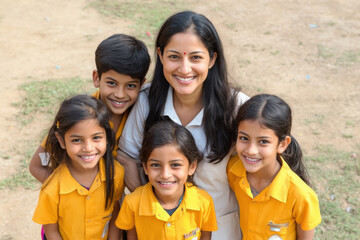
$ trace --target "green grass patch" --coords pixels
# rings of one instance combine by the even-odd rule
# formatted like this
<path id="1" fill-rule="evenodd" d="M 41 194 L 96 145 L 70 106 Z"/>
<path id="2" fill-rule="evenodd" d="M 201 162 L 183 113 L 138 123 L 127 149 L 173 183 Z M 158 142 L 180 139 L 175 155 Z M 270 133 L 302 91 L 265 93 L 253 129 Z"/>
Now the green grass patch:
<path id="1" fill-rule="evenodd" d="M 320 145 L 315 148 L 317 154 L 313 156 L 307 156 L 305 159 L 311 179 L 319 198 L 322 217 L 322 223 L 316 229 L 315 239 L 357 239 L 360 234 L 360 228 L 358 227 L 360 222 L 360 189 L 359 185 L 360 175 L 360 160 L 358 157 L 354 158 L 352 153 L 343 152 L 336 150 L 333 146 L 327 145 Z"/>
<path id="2" fill-rule="evenodd" d="M 39 184 L 37 180 L 32 176 L 28 170 L 28 166 L 29 162 L 25 160 L 26 159 L 31 159 L 32 156 L 34 152 L 35 146 L 34 142 L 32 141 L 27 141 L 27 146 L 32 145 L 24 152 L 21 154 L 24 155 L 24 159 L 19 168 L 19 171 L 11 176 L 2 180 L 0 180 L 0 189 L 9 188 L 9 189 L 13 189 L 20 186 L 25 188 L 26 189 L 34 189 Z"/>
<path id="3" fill-rule="evenodd" d="M 89 90 L 91 82 L 89 79 L 84 79 L 77 77 L 72 78 L 60 79 L 55 79 L 40 81 L 31 81 L 21 85 L 20 90 L 25 92 L 25 96 L 18 102 L 13 104 L 17 107 L 21 109 L 20 110 L 16 117 L 23 127 L 28 124 L 36 117 L 36 114 L 48 114 L 52 116 L 56 113 L 58 107 L 53 107 L 59 105 L 66 97 L 77 94 L 82 93 L 88 93 L 95 90 L 93 89 Z"/>
<path id="4" fill-rule="evenodd" d="M 31 122 L 32 122 L 35 117 L 39 117 L 39 115 L 47 115 L 52 118 L 53 118 L 57 111 L 60 103 L 67 97 L 78 94 L 92 93 L 96 90 L 91 85 L 91 80 L 77 77 L 61 79 L 53 79 L 41 81 L 37 81 L 29 77 L 30 82 L 21 85 L 20 90 L 24 92 L 24 95 L 20 101 L 13 104 L 20 109 L 19 113 L 14 117 L 21 123 L 20 127 L 24 127 Z M 34 188 L 38 183 L 36 179 L 29 173 L 28 168 L 29 161 L 35 151 L 37 142 L 32 138 L 24 143 L 25 148 L 17 149 L 24 158 L 17 173 L 7 178 L 0 181 L 0 189 L 7 188 L 15 188 L 20 186 L 26 188 Z M 5 158 L 10 156 L 2 156 Z"/>

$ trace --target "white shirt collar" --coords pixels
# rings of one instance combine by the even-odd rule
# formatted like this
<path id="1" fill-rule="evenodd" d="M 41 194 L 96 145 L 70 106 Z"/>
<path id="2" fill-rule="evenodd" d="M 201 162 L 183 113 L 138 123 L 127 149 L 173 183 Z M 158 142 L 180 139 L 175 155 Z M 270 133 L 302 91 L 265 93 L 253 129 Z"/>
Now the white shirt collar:
<path id="1" fill-rule="evenodd" d="M 169 87 L 167 97 L 163 113 L 164 116 L 168 116 L 173 121 L 176 123 L 181 125 L 181 122 L 175 110 L 173 103 L 173 89 L 170 85 Z M 186 127 L 195 126 L 201 126 L 203 118 L 203 113 L 204 109 L 202 108 L 201 110 L 196 116 Z"/>

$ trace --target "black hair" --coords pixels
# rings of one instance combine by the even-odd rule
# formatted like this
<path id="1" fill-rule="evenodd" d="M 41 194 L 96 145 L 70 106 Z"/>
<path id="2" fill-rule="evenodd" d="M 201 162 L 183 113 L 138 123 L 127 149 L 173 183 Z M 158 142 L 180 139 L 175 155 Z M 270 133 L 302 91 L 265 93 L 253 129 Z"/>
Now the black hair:
<path id="1" fill-rule="evenodd" d="M 206 138 L 206 146 L 210 151 L 207 157 L 210 162 L 218 163 L 228 154 L 232 146 L 232 141 L 231 137 L 233 114 L 237 104 L 237 89 L 231 89 L 228 80 L 228 73 L 221 40 L 214 26 L 205 16 L 189 11 L 184 11 L 173 15 L 166 20 L 160 29 L 156 41 L 155 49 L 160 48 L 161 55 L 173 35 L 189 31 L 193 32 L 202 42 L 208 51 L 211 59 L 217 54 L 216 60 L 209 72 L 202 89 L 202 99 L 204 106 L 204 112 L 203 121 Z M 163 71 L 163 66 L 158 55 L 151 86 L 149 92 L 149 96 L 157 96 L 149 98 L 150 111 L 145 124 L 145 133 L 152 125 L 159 120 L 166 101 L 169 84 L 165 78 Z"/>
<path id="2" fill-rule="evenodd" d="M 302 151 L 296 139 L 291 135 L 292 119 L 292 114 L 290 106 L 283 100 L 277 96 L 266 94 L 259 94 L 251 98 L 242 105 L 239 110 L 235 120 L 236 125 L 233 129 L 238 129 L 239 122 L 246 120 L 257 120 L 263 126 L 274 131 L 279 140 L 279 143 L 284 140 L 287 136 L 291 137 L 291 141 L 285 151 L 280 155 L 288 164 L 291 169 L 306 183 L 310 186 L 309 177 L 303 162 Z M 277 156 L 277 160 L 281 165 L 281 160 L 279 156 Z M 237 132 L 236 130 L 233 135 L 236 140 Z"/>
<path id="3" fill-rule="evenodd" d="M 92 119 L 96 119 L 101 127 L 105 130 L 107 143 L 106 147 L 106 151 L 103 157 L 105 161 L 106 184 L 105 195 L 106 197 L 105 208 L 110 207 L 113 198 L 114 188 L 114 162 L 112 154 L 112 150 L 115 140 L 114 133 L 109 123 L 110 116 L 106 107 L 103 102 L 93 97 L 86 95 L 77 95 L 66 99 L 62 102 L 52 125 L 49 131 L 44 150 L 50 154 L 49 166 L 53 171 L 63 162 L 71 161 L 66 150 L 62 148 L 55 134 L 56 132 L 64 140 L 65 133 L 76 124 L 83 120 Z"/>
<path id="4" fill-rule="evenodd" d="M 177 147 L 180 152 L 188 159 L 190 165 L 197 162 L 201 161 L 203 158 L 203 154 L 199 151 L 197 147 L 194 139 L 190 131 L 183 126 L 175 123 L 167 117 L 163 117 L 147 131 L 144 137 L 142 147 L 139 155 L 141 162 L 146 164 L 150 155 L 155 148 L 158 148 L 168 144 L 171 144 Z M 192 176 L 188 176 L 187 181 L 194 184 Z"/>
<path id="5" fill-rule="evenodd" d="M 100 79 L 102 74 L 110 70 L 114 70 L 118 73 L 130 76 L 134 79 L 139 79 L 141 84 L 144 82 L 150 63 L 150 57 L 146 46 L 143 42 L 139 40 L 134 37 L 124 34 L 114 34 L 101 42 L 98 46 L 95 53 L 95 58 L 96 66 Z"/>

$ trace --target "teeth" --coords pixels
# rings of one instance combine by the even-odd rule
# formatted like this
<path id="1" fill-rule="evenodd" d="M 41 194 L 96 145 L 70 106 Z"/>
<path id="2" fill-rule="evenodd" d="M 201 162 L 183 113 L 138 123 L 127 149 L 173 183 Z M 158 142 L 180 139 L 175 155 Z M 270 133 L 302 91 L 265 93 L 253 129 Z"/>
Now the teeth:
<path id="1" fill-rule="evenodd" d="M 83 155 L 81 156 L 82 158 L 87 160 L 92 158 L 95 157 L 96 154 L 92 155 L 86 155 L 88 156 Z"/>
<path id="2" fill-rule="evenodd" d="M 159 182 L 163 185 L 170 185 L 174 183 L 175 182 Z"/>
<path id="3" fill-rule="evenodd" d="M 259 160 L 260 159 L 254 159 L 247 157 L 246 158 L 246 159 L 252 162 L 255 162 Z"/>
<path id="4" fill-rule="evenodd" d="M 181 80 L 179 81 L 187 82 L 191 81 L 194 77 L 184 78 L 177 76 L 176 75 L 177 79 Z"/>
<path id="5" fill-rule="evenodd" d="M 125 101 L 119 102 L 121 101 L 110 100 L 113 102 L 118 105 L 126 104 L 125 103 Z"/>

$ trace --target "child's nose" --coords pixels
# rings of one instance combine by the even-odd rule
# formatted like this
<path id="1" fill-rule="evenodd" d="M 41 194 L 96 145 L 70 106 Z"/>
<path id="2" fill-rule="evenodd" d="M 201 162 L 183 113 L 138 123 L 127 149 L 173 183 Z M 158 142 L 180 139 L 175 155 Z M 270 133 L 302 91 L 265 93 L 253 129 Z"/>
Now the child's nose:
<path id="1" fill-rule="evenodd" d="M 122 86 L 118 87 L 117 92 L 116 90 L 115 95 L 117 98 L 121 98 L 125 97 L 125 91 L 124 87 L 120 87 Z"/>
<path id="2" fill-rule="evenodd" d="M 91 141 L 85 141 L 83 147 L 83 151 L 91 151 L 93 149 L 93 145 Z"/>
<path id="3" fill-rule="evenodd" d="M 163 167 L 161 170 L 161 178 L 166 179 L 170 177 L 171 175 L 170 169 L 167 167 Z"/>
<path id="4" fill-rule="evenodd" d="M 249 154 L 257 154 L 258 152 L 258 151 L 257 147 L 255 143 L 251 143 L 248 148 L 247 151 Z"/>

